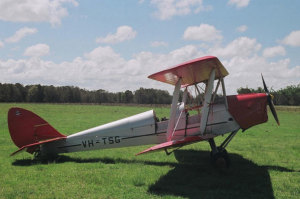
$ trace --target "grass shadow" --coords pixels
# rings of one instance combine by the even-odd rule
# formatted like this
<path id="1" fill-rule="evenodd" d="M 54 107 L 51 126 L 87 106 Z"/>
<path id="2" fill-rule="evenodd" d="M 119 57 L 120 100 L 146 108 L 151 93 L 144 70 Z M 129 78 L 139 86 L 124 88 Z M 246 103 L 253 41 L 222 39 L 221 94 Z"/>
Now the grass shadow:
<path id="1" fill-rule="evenodd" d="M 49 160 L 31 159 L 23 159 L 15 160 L 12 164 L 12 165 L 17 166 L 29 166 L 43 164 L 59 164 L 68 162 L 81 163 L 94 163 L 113 164 L 121 163 L 130 164 L 143 164 L 157 166 L 167 166 L 174 167 L 179 164 L 177 163 L 164 162 L 148 161 L 135 159 L 133 160 L 118 158 L 85 158 L 71 157 L 64 155 L 59 155 L 57 158 Z"/>
<path id="2" fill-rule="evenodd" d="M 68 162 L 81 163 L 101 163 L 99 162 L 106 164 L 114 164 L 117 162 L 113 159 L 109 158 L 75 158 L 63 155 L 59 155 L 54 159 L 28 159 L 30 158 L 25 159 L 21 159 L 15 160 L 12 164 L 12 165 L 17 166 L 29 166 L 43 164 L 59 164 Z"/>
<path id="3" fill-rule="evenodd" d="M 182 150 L 175 151 L 175 156 L 178 161 L 178 165 L 171 170 L 165 175 L 160 178 L 157 182 L 149 187 L 148 192 L 152 194 L 161 195 L 170 195 L 179 196 L 192 199 L 201 198 L 274 198 L 270 176 L 268 171 L 270 169 L 283 172 L 300 172 L 277 166 L 260 166 L 249 160 L 248 160 L 237 154 L 229 154 L 232 164 L 229 169 L 218 169 L 209 165 L 210 159 L 210 155 L 208 151 Z"/>
<path id="4" fill-rule="evenodd" d="M 260 166 L 249 160 L 248 160 L 237 154 L 229 154 L 232 164 L 229 169 L 219 169 L 215 168 L 210 165 L 210 155 L 208 151 L 184 150 L 179 150 L 174 153 L 175 157 L 178 161 L 178 163 L 166 162 L 148 161 L 136 159 L 131 160 L 119 158 L 76 158 L 62 155 L 52 163 L 58 163 L 58 164 L 67 162 L 84 163 L 94 163 L 115 164 L 119 163 L 134 164 L 141 164 L 159 166 L 169 166 L 171 169 L 167 174 L 159 178 L 156 183 L 153 184 L 148 187 L 148 193 L 161 196 L 168 195 L 178 196 L 192 199 L 197 198 L 274 198 L 270 176 L 268 170 L 274 170 L 282 172 L 300 172 L 277 166 Z M 37 164 L 50 164 L 46 161 L 42 162 L 38 160 L 25 159 L 21 160 L 17 160 L 11 164 L 15 166 L 29 166 Z"/>

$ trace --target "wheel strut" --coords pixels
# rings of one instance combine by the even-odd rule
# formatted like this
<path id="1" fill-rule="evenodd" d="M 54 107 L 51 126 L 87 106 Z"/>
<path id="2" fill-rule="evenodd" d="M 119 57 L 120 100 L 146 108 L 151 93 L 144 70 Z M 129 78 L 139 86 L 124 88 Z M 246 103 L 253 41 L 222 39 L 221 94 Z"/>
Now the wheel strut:
<path id="1" fill-rule="evenodd" d="M 215 143 L 214 138 L 210 138 L 208 141 L 210 145 L 212 152 L 211 150 L 212 154 L 214 154 L 218 152 L 218 149 Z"/>
<path id="2" fill-rule="evenodd" d="M 233 131 L 223 142 L 220 146 L 221 148 L 225 149 L 226 147 L 230 142 L 236 134 L 238 131 Z"/>

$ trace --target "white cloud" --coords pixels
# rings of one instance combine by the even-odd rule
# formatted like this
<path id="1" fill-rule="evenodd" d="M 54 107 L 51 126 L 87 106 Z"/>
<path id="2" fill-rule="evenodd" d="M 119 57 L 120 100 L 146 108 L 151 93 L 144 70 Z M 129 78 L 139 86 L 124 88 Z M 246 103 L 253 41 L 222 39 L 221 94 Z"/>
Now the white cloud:
<path id="1" fill-rule="evenodd" d="M 208 49 L 204 52 L 194 45 L 187 45 L 169 52 L 157 54 L 150 52 L 141 52 L 133 56 L 129 59 L 126 59 L 119 54 L 115 52 L 113 48 L 108 46 L 100 46 L 71 61 L 67 61 L 59 63 L 55 63 L 51 61 L 46 61 L 39 57 L 30 57 L 27 59 L 15 60 L 11 59 L 7 60 L 0 60 L 0 78 L 2 82 L 32 84 L 73 85 L 88 89 L 103 89 L 114 92 L 128 90 L 135 90 L 141 87 L 150 88 L 165 89 L 172 91 L 173 87 L 159 82 L 147 79 L 147 76 L 153 73 L 195 58 L 204 56 L 208 54 L 217 55 L 230 74 L 225 79 L 226 86 L 228 94 L 235 94 L 237 88 L 247 86 L 251 88 L 256 88 L 262 85 L 260 74 L 263 73 L 268 86 L 277 89 L 282 88 L 288 85 L 295 85 L 299 83 L 300 75 L 300 66 L 290 67 L 290 59 L 284 59 L 274 62 L 270 62 L 265 57 L 258 55 L 258 51 L 261 45 L 254 39 L 242 37 L 234 40 L 224 47 L 220 46 L 215 49 Z M 216 54 L 217 50 L 222 56 Z M 233 51 L 232 54 L 227 52 Z"/>
<path id="2" fill-rule="evenodd" d="M 300 30 L 296 30 L 298 31 L 293 31 L 283 39 L 282 43 L 289 46 L 299 47 L 300 45 Z"/>
<path id="3" fill-rule="evenodd" d="M 24 53 L 25 56 L 35 57 L 39 57 L 44 56 L 48 54 L 49 54 L 50 48 L 48 45 L 44 44 L 38 44 L 31 46 L 27 48 L 26 49 Z"/>
<path id="4" fill-rule="evenodd" d="M 212 8 L 210 7 L 204 7 L 203 4 L 203 0 L 151 0 L 151 4 L 155 6 L 158 10 L 153 15 L 162 20 L 166 20 L 170 19 L 174 16 L 181 16 L 190 14 L 192 12 L 197 13 L 203 10 L 208 10 Z"/>
<path id="5" fill-rule="evenodd" d="M 238 29 L 235 29 L 239 32 L 243 32 L 247 31 L 248 27 L 246 25 L 242 25 L 236 28 Z"/>
<path id="6" fill-rule="evenodd" d="M 161 41 L 155 41 L 151 43 L 151 46 L 154 47 L 159 47 L 163 46 L 164 47 L 168 46 L 168 43 Z"/>
<path id="7" fill-rule="evenodd" d="M 114 51 L 111 47 L 107 46 L 105 47 L 99 46 L 90 52 L 85 54 L 84 56 L 87 60 L 91 61 L 99 66 L 109 66 L 108 70 L 109 69 L 116 68 L 121 68 L 125 61 L 120 55 L 115 52 Z M 119 64 L 116 64 L 117 63 Z"/>
<path id="8" fill-rule="evenodd" d="M 1 40 L 0 42 L 0 47 L 1 49 L 4 45 L 4 44 Z"/>
<path id="9" fill-rule="evenodd" d="M 100 37 L 96 39 L 96 42 L 99 43 L 103 43 L 112 44 L 119 43 L 124 41 L 134 39 L 137 34 L 138 33 L 131 28 L 133 27 L 127 26 L 120 26 L 119 28 L 118 26 L 116 33 L 112 34 L 109 34 L 105 37 Z"/>
<path id="10" fill-rule="evenodd" d="M 279 55 L 280 56 L 284 56 L 286 53 L 285 48 L 282 46 L 274 46 L 276 47 L 265 48 L 263 52 L 263 56 L 266 57 L 274 57 Z"/>
<path id="11" fill-rule="evenodd" d="M 169 66 L 172 66 L 187 60 L 202 56 L 205 56 L 194 46 L 188 45 L 165 54 L 156 54 L 149 52 L 141 52 L 135 55 L 130 59 L 126 60 L 122 56 L 118 54 L 110 47 L 106 47 L 100 46 L 89 52 L 84 54 L 84 56 L 75 58 L 73 61 L 67 62 L 56 63 L 44 60 L 39 57 L 30 57 L 29 59 L 0 61 L 0 78 L 2 82 L 17 82 L 25 84 L 32 84 L 34 83 L 60 85 L 71 85 L 78 86 L 89 89 L 103 89 L 115 92 L 118 91 L 124 91 L 128 89 L 135 90 L 141 87 L 149 88 L 153 87 L 163 89 L 172 89 L 172 86 L 167 85 L 148 79 L 147 76 L 153 73 L 164 69 Z"/>
<path id="12" fill-rule="evenodd" d="M 31 28 L 26 27 L 22 28 L 17 31 L 16 31 L 14 35 L 10 37 L 5 39 L 5 42 L 10 43 L 16 43 L 18 42 L 23 38 L 29 35 L 35 34 L 37 31 L 37 29 L 35 28 Z"/>
<path id="13" fill-rule="evenodd" d="M 187 28 L 184 32 L 183 38 L 186 40 L 197 40 L 209 42 L 217 40 L 222 40 L 223 36 L 221 35 L 221 31 L 217 30 L 214 26 L 207 24 L 202 24 L 199 26 L 191 26 Z"/>
<path id="14" fill-rule="evenodd" d="M 231 5 L 236 6 L 238 8 L 247 7 L 249 4 L 250 0 L 229 0 L 228 4 Z"/>
<path id="15" fill-rule="evenodd" d="M 49 22 L 52 26 L 61 24 L 61 19 L 68 15 L 68 10 L 62 6 L 66 3 L 70 3 L 77 7 L 78 3 L 74 0 L 24 0 L 18 1 L 4 0 L 0 0 L 0 20 L 14 22 Z"/>
<path id="16" fill-rule="evenodd" d="M 253 39 L 246 37 L 241 37 L 234 40 L 230 43 L 227 46 L 223 47 L 218 46 L 214 47 L 208 49 L 208 52 L 211 54 L 225 58 L 230 58 L 238 56 L 239 57 L 247 57 L 255 55 L 261 48 L 261 44 L 260 44 L 255 40 L 257 39 Z"/>
<path id="17" fill-rule="evenodd" d="M 276 90 L 285 87 L 289 85 L 296 85 L 299 83 L 300 73 L 300 65 L 292 68 L 289 67 L 290 63 L 290 59 L 285 59 L 274 62 L 268 62 L 265 58 L 257 56 L 253 56 L 251 57 L 243 58 L 235 57 L 227 61 L 226 66 L 230 73 L 227 79 L 227 89 L 229 88 L 232 92 L 236 90 L 236 88 L 243 87 L 255 88 L 263 86 L 261 81 L 260 74 L 262 73 L 269 88 L 273 88 Z"/>

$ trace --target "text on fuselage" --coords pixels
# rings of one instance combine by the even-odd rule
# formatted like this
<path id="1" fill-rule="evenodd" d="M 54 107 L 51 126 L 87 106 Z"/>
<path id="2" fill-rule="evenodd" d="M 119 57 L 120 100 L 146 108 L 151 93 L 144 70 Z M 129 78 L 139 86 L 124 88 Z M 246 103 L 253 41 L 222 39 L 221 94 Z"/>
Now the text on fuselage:
<path id="1" fill-rule="evenodd" d="M 94 140 L 92 139 L 88 140 L 84 140 L 83 139 L 82 144 L 84 148 L 89 147 L 93 147 L 98 144 L 106 145 L 107 144 L 116 144 L 121 142 L 121 140 L 119 136 L 111 136 L 109 137 L 104 137 L 100 139 Z"/>

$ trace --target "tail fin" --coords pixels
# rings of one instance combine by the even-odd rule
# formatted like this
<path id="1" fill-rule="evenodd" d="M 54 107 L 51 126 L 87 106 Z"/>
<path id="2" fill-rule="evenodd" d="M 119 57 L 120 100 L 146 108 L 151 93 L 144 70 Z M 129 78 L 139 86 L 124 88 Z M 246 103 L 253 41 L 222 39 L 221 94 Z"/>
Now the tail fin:
<path id="1" fill-rule="evenodd" d="M 59 138 L 66 138 L 66 136 L 60 133 L 44 120 L 40 117 L 32 112 L 21 108 L 11 108 L 8 113 L 8 126 L 11 137 L 16 146 L 20 148 L 17 152 L 18 152 L 26 148 L 28 153 L 33 153 L 40 144 L 50 141 L 56 140 Z M 16 153 L 15 151 L 12 155 Z"/>

